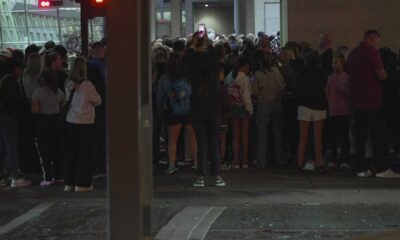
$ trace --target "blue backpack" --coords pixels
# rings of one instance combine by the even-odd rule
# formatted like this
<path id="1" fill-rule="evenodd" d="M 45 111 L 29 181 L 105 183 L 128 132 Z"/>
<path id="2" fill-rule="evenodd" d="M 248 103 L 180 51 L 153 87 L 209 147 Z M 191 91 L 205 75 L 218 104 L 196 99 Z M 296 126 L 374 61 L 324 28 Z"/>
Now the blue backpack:
<path id="1" fill-rule="evenodd" d="M 173 114 L 177 116 L 184 116 L 190 114 L 190 99 L 192 94 L 192 90 L 190 85 L 188 81 L 183 78 L 182 78 L 175 80 L 171 85 L 169 94 L 170 100 L 170 108 Z"/>

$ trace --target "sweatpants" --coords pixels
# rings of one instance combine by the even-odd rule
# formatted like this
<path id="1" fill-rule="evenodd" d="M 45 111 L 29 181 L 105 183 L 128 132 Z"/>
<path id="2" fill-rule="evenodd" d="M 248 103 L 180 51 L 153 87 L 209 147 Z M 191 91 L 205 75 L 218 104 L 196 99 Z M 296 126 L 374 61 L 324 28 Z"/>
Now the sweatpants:
<path id="1" fill-rule="evenodd" d="M 92 184 L 92 178 L 94 173 L 95 165 L 94 156 L 95 152 L 94 142 L 95 144 L 95 128 L 94 124 L 77 124 L 67 123 L 66 135 L 67 135 L 66 161 L 65 168 L 66 166 L 65 175 L 65 185 L 73 186 L 86 187 L 90 187 Z"/>
<path id="2" fill-rule="evenodd" d="M 43 180 L 47 181 L 51 181 L 53 178 L 58 179 L 64 179 L 64 165 L 61 148 L 62 141 L 61 140 L 61 130 L 60 117 L 57 113 L 57 115 L 39 115 L 36 122 L 37 128 L 38 146 L 40 154 L 40 158 L 41 166 L 43 173 Z"/>

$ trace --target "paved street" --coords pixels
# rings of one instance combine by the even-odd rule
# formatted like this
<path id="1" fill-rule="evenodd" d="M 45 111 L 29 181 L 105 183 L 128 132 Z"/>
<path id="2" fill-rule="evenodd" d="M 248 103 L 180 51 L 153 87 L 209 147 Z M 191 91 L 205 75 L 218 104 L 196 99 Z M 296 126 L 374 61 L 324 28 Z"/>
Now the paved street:
<path id="1" fill-rule="evenodd" d="M 356 178 L 347 173 L 341 173 L 324 175 L 298 174 L 293 171 L 248 169 L 225 172 L 224 177 L 228 184 L 226 188 L 207 187 L 202 189 L 196 189 L 191 186 L 194 176 L 191 170 L 185 169 L 172 176 L 160 174 L 155 177 L 154 188 L 153 225 L 155 239 L 179 239 L 175 236 L 190 236 L 184 239 L 226 240 L 231 239 L 294 239 L 298 240 L 323 239 L 339 240 L 384 233 L 399 236 L 392 239 L 400 239 L 400 235 L 390 232 L 400 230 L 400 180 L 364 179 Z M 44 189 L 37 186 L 31 188 L 14 190 L 8 189 L 0 189 L 0 239 L 8 240 L 39 239 L 53 240 L 82 239 L 88 240 L 107 239 L 107 207 L 105 179 L 95 180 L 96 191 L 89 193 L 64 193 L 61 185 Z M 214 179 L 207 179 L 210 185 Z"/>

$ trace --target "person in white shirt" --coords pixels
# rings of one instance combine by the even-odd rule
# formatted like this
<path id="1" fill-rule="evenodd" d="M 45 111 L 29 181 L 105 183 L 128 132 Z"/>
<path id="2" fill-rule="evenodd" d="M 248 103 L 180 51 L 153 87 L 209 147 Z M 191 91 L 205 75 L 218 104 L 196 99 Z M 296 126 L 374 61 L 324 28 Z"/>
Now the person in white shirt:
<path id="1" fill-rule="evenodd" d="M 74 63 L 70 73 L 71 89 L 68 89 L 67 99 L 68 99 L 66 106 L 68 110 L 66 118 L 67 126 L 67 156 L 65 182 L 65 191 L 69 191 L 84 192 L 93 190 L 92 181 L 95 165 L 94 156 L 95 124 L 95 107 L 99 106 L 102 101 L 100 96 L 91 82 L 87 78 L 87 63 L 84 58 L 78 57 Z"/>

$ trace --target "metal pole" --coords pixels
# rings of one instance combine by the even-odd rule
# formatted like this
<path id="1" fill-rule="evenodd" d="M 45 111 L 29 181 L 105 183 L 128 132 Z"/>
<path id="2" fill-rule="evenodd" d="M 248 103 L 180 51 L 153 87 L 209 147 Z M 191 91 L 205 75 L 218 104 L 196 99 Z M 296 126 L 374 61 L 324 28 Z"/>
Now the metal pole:
<path id="1" fill-rule="evenodd" d="M 28 26 L 28 13 L 27 0 L 24 0 L 25 8 L 25 25 L 26 29 L 27 41 L 27 45 L 30 45 L 29 27 Z"/>
<path id="2" fill-rule="evenodd" d="M 87 1 L 82 1 L 81 4 L 81 47 L 82 55 L 87 56 L 88 56 L 89 49 L 88 48 L 89 43 L 88 40 L 88 5 Z"/>
<path id="3" fill-rule="evenodd" d="M 62 36 L 61 27 L 60 12 L 58 6 L 57 8 L 57 24 L 58 28 L 59 40 L 59 44 L 62 44 Z"/>
<path id="4" fill-rule="evenodd" d="M 240 33 L 239 20 L 239 3 L 238 1 L 240 0 L 234 0 L 234 26 L 235 34 L 239 34 Z"/>

